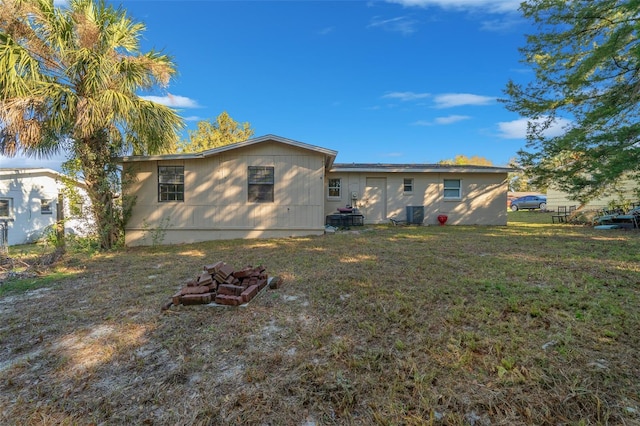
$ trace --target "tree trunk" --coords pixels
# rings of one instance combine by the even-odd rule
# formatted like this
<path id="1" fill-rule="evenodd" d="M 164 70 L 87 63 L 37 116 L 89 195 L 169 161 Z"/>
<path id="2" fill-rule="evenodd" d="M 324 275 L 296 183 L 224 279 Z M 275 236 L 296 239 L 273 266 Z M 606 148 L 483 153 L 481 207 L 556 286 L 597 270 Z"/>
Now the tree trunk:
<path id="1" fill-rule="evenodd" d="M 118 212 L 114 205 L 114 193 L 110 179 L 110 173 L 114 167 L 110 153 L 107 138 L 101 134 L 75 143 L 77 156 L 80 160 L 89 197 L 92 203 L 92 208 L 100 241 L 101 248 L 107 250 L 113 248 L 121 234 L 121 222 Z"/>

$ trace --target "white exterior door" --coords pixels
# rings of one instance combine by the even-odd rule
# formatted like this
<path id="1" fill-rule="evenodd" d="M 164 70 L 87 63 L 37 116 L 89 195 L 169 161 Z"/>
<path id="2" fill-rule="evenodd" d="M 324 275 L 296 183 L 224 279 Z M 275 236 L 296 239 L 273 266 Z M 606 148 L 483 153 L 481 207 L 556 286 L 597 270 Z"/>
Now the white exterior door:
<path id="1" fill-rule="evenodd" d="M 365 223 L 373 224 L 378 223 L 384 223 L 387 221 L 386 178 L 382 177 L 366 177 L 366 183 L 365 190 L 361 201 L 364 208 L 362 210 L 365 217 Z"/>

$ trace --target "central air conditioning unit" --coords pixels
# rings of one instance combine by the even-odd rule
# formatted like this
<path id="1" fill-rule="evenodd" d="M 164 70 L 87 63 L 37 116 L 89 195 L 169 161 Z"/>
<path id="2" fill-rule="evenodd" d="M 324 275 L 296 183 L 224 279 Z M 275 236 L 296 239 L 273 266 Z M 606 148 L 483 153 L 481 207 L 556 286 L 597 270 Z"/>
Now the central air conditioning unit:
<path id="1" fill-rule="evenodd" d="M 406 206 L 406 213 L 407 223 L 421 225 L 423 222 L 425 217 L 424 214 L 424 206 Z"/>

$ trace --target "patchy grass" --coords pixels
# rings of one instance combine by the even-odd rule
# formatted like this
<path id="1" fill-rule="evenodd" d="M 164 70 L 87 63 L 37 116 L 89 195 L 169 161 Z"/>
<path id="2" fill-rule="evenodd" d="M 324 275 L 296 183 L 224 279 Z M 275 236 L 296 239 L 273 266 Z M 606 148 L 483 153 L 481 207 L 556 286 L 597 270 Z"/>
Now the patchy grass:
<path id="1" fill-rule="evenodd" d="M 0 298 L 0 423 L 33 424 L 407 424 L 485 425 L 506 424 L 638 424 L 640 420 L 640 313 L 640 233 L 633 231 L 596 231 L 588 227 L 552 224 L 550 214 L 535 212 L 509 212 L 509 227 L 371 227 L 322 237 L 218 242 L 127 250 L 82 258 L 69 255 L 55 268 L 75 276 L 50 278 L 37 291 L 14 290 Z M 236 267 L 264 264 L 270 274 L 285 278 L 282 289 L 264 292 L 246 308 L 176 307 L 162 313 L 159 307 L 206 263 L 223 260 Z"/>

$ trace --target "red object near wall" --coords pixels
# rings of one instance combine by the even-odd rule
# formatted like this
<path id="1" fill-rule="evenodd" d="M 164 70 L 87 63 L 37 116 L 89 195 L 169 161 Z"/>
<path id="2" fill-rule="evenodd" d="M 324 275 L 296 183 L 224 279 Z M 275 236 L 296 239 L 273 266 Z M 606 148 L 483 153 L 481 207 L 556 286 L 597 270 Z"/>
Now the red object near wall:
<path id="1" fill-rule="evenodd" d="M 445 224 L 448 218 L 448 216 L 446 215 L 438 215 L 437 218 L 441 226 Z"/>

